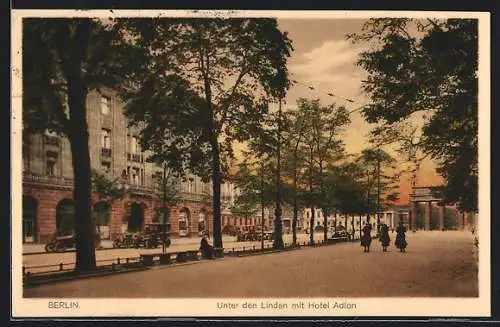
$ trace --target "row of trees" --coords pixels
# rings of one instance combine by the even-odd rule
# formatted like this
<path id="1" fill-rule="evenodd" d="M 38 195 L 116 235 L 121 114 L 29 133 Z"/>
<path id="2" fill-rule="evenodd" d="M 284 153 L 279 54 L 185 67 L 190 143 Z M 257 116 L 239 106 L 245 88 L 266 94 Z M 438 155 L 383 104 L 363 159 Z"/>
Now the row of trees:
<path id="1" fill-rule="evenodd" d="M 322 105 L 319 100 L 310 100 L 302 98 L 297 101 L 297 108 L 286 110 L 281 117 L 279 122 L 283 128 L 280 145 L 283 164 L 279 170 L 280 179 L 276 179 L 278 134 L 277 135 L 278 115 L 270 115 L 267 124 L 263 125 L 259 136 L 250 140 L 248 148 L 244 153 L 244 160 L 236 175 L 236 186 L 242 191 L 235 204 L 235 213 L 247 217 L 255 215 L 259 208 L 276 206 L 276 189 L 279 180 L 281 190 L 280 195 L 281 201 L 293 208 L 292 231 L 293 243 L 296 244 L 296 231 L 299 210 L 311 207 L 310 226 L 311 243 L 314 237 L 315 216 L 316 208 L 320 208 L 323 213 L 323 226 L 327 227 L 327 216 L 336 212 L 347 214 L 367 214 L 367 219 L 381 207 L 397 200 L 398 175 L 394 166 L 395 160 L 384 151 L 376 148 L 365 149 L 357 156 L 346 154 L 341 133 L 350 122 L 349 113 L 344 107 L 339 107 L 334 104 L 327 106 Z M 327 228 L 324 228 L 324 238 L 327 239 Z"/>
<path id="2" fill-rule="evenodd" d="M 342 143 L 337 132 L 349 121 L 345 109 L 324 107 L 313 101 L 304 101 L 291 125 L 285 127 L 287 112 L 283 122 L 269 111 L 269 103 L 282 101 L 290 84 L 286 62 L 294 48 L 287 34 L 278 30 L 276 19 L 171 19 L 161 18 L 104 20 L 90 19 L 30 19 L 23 20 L 23 135 L 48 130 L 67 136 L 71 147 L 73 165 L 76 230 L 76 270 L 87 270 L 96 267 L 90 203 L 92 189 L 86 102 L 88 92 L 106 87 L 117 90 L 127 104 L 126 114 L 130 122 L 141 127 L 141 147 L 153 153 L 149 161 L 166 166 L 179 178 L 191 172 L 213 183 L 214 246 L 222 248 L 220 200 L 220 186 L 234 157 L 232 142 L 254 142 L 255 155 L 272 166 L 272 155 L 268 148 L 284 149 L 284 158 L 292 158 L 291 176 L 283 176 L 283 193 L 292 192 L 294 201 L 329 211 L 340 207 L 338 192 L 358 192 L 359 180 L 365 177 L 367 190 L 376 182 L 358 164 L 377 156 L 377 170 L 383 161 L 379 150 L 367 150 L 359 161 L 345 162 Z M 382 50 L 362 54 L 360 64 L 371 74 L 364 85 L 374 102 L 363 111 L 368 121 L 381 124 L 387 128 L 377 128 L 374 136 L 386 142 L 406 140 L 404 133 L 387 135 L 382 131 L 398 131 L 399 123 L 415 111 L 433 109 L 437 112 L 425 127 L 418 149 L 441 161 L 440 171 L 447 182 L 443 193 L 448 200 L 460 203 L 462 207 L 473 209 L 477 192 L 477 103 L 477 22 L 469 20 L 451 20 L 421 24 L 424 37 L 418 40 L 410 36 L 405 28 L 410 20 L 370 20 L 359 35 L 350 36 L 355 41 L 382 42 Z M 279 132 L 276 138 L 273 126 L 277 121 Z M 341 182 L 350 187 L 333 187 Z"/>
<path id="3" fill-rule="evenodd" d="M 193 173 L 213 183 L 214 246 L 222 247 L 220 199 L 220 185 L 227 173 L 230 160 L 234 157 L 232 145 L 234 140 L 245 141 L 261 122 L 268 110 L 267 104 L 283 97 L 289 85 L 286 63 L 292 49 L 291 40 L 279 30 L 275 19 L 123 19 L 107 21 L 86 18 L 82 19 L 25 19 L 23 29 L 23 113 L 24 129 L 29 133 L 50 130 L 67 136 L 71 147 L 74 177 L 76 257 L 76 270 L 87 270 L 95 268 L 95 251 L 92 239 L 94 234 L 90 203 L 92 189 L 90 159 L 89 155 L 86 99 L 89 91 L 107 87 L 117 90 L 127 104 L 125 112 L 131 123 L 142 126 L 141 147 L 153 153 L 150 161 L 167 166 L 178 178 Z"/>

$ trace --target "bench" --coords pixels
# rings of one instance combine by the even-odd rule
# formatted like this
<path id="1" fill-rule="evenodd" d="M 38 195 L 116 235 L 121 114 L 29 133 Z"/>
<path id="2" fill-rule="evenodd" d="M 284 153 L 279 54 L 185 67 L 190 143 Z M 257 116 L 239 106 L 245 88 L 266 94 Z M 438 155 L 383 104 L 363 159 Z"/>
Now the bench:
<path id="1" fill-rule="evenodd" d="M 213 250 L 214 257 L 219 258 L 223 257 L 224 248 L 214 247 Z"/>
<path id="2" fill-rule="evenodd" d="M 199 260 L 198 250 L 189 250 L 187 251 L 181 251 L 165 253 L 161 253 L 141 254 L 140 257 L 140 261 L 143 265 L 148 266 L 153 266 L 156 258 L 157 260 L 158 258 L 159 264 L 168 264 L 172 263 L 172 255 L 175 255 L 175 261 L 178 262 L 194 261 Z"/>
<path id="3" fill-rule="evenodd" d="M 341 242 L 345 242 L 349 241 L 349 237 L 347 236 L 343 236 L 339 237 L 333 237 L 328 239 L 328 243 L 332 244 Z"/>
<path id="4" fill-rule="evenodd" d="M 154 253 L 150 254 L 141 254 L 140 257 L 140 261 L 143 265 L 148 266 L 153 266 L 155 257 L 156 258 L 158 258 L 160 264 L 170 264 L 171 262 L 171 253 Z"/>
<path id="5" fill-rule="evenodd" d="M 190 250 L 186 251 L 182 251 L 174 252 L 170 253 L 176 255 L 176 261 L 179 262 L 185 262 L 189 260 L 192 261 L 199 260 L 198 251 L 199 250 Z"/>

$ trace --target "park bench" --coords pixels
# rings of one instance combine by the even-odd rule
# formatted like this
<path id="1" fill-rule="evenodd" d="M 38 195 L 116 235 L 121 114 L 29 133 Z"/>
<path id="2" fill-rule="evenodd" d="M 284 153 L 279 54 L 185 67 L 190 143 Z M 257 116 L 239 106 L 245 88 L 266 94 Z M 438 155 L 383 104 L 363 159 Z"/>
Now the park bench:
<path id="1" fill-rule="evenodd" d="M 214 257 L 218 258 L 223 257 L 224 248 L 214 247 L 213 250 Z"/>
<path id="2" fill-rule="evenodd" d="M 186 251 L 182 251 L 174 252 L 170 253 L 176 255 L 176 261 L 178 262 L 182 262 L 199 260 L 198 251 L 199 250 L 190 250 Z"/>
<path id="3" fill-rule="evenodd" d="M 331 244 L 333 244 L 341 242 L 348 242 L 349 240 L 349 236 L 342 236 L 338 237 L 333 237 L 328 239 L 328 243 Z"/>
<path id="4" fill-rule="evenodd" d="M 156 257 L 157 258 L 158 258 L 160 264 L 170 264 L 171 262 L 171 254 L 173 253 L 153 253 L 151 254 L 141 254 L 140 256 L 140 260 L 143 265 L 148 266 L 153 266 Z"/>

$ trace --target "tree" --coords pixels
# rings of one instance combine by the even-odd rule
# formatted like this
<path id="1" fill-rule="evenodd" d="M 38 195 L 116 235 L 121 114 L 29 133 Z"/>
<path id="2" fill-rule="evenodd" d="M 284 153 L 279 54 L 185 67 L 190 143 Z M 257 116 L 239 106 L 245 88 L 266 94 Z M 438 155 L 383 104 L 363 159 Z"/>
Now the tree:
<path id="1" fill-rule="evenodd" d="M 242 142 L 248 139 L 267 111 L 267 103 L 283 96 L 289 84 L 286 63 L 292 49 L 291 42 L 285 33 L 279 31 L 275 19 L 153 19 L 142 21 L 134 25 L 139 44 L 147 44 L 154 56 L 153 60 L 159 73 L 149 76 L 151 87 L 142 89 L 131 97 L 128 115 L 146 124 L 145 130 L 141 136 L 141 143 L 147 149 L 161 148 L 163 152 L 170 153 L 169 160 L 171 167 L 178 170 L 191 169 L 206 180 L 211 179 L 213 187 L 214 246 L 222 247 L 220 199 L 220 185 L 227 171 L 228 159 L 234 157 L 232 145 L 235 140 Z M 177 98 L 172 98 L 169 78 L 164 76 L 173 76 L 184 81 L 185 88 L 200 97 L 201 101 L 193 106 L 175 105 Z M 170 132 L 164 131 L 167 124 Z M 172 123 L 166 124 L 166 119 Z"/>
<path id="2" fill-rule="evenodd" d="M 334 196 L 337 200 L 338 210 L 346 215 L 352 215 L 352 237 L 354 238 L 355 234 L 354 223 L 354 215 L 361 215 L 369 213 L 371 209 L 367 200 L 366 195 L 365 185 L 363 184 L 364 174 L 363 168 L 357 162 L 349 162 L 339 166 L 339 174 L 337 180 L 337 184 L 332 191 L 336 194 Z M 345 227 L 347 228 L 347 222 Z"/>
<path id="3" fill-rule="evenodd" d="M 95 205 L 95 211 L 96 215 L 95 220 L 99 233 L 100 231 L 100 227 L 104 222 L 104 217 L 102 217 L 102 213 L 107 207 L 105 208 L 101 205 L 104 203 L 110 204 L 114 201 L 118 199 L 122 199 L 126 194 L 126 190 L 123 184 L 119 178 L 109 179 L 106 173 L 93 169 L 92 168 L 91 172 L 93 188 L 94 192 L 96 192 L 98 196 L 98 201 Z"/>
<path id="4" fill-rule="evenodd" d="M 240 217 L 245 219 L 245 222 L 247 222 L 249 218 L 253 217 L 258 211 L 259 198 L 259 194 L 255 192 L 243 192 L 238 195 L 233 206 L 230 209 L 233 216 L 237 218 Z"/>
<path id="5" fill-rule="evenodd" d="M 365 184 L 369 211 L 367 213 L 367 221 L 370 221 L 370 213 L 376 213 L 377 221 L 377 231 L 380 224 L 378 212 L 380 211 L 383 206 L 391 204 L 398 199 L 397 184 L 399 180 L 400 172 L 396 171 L 395 160 L 386 152 L 379 148 L 368 148 L 362 150 L 361 154 L 358 160 L 359 163 L 365 172 Z"/>
<path id="6" fill-rule="evenodd" d="M 310 242 L 314 243 L 314 234 L 315 206 L 322 208 L 324 219 L 324 237 L 326 242 L 327 236 L 327 218 L 329 213 L 329 209 L 335 207 L 335 199 L 331 198 L 332 193 L 326 191 L 325 177 L 338 161 L 345 156 L 344 149 L 344 144 L 339 135 L 345 125 L 350 122 L 348 111 L 343 107 L 338 107 L 334 104 L 327 106 L 322 106 L 318 100 L 310 100 L 302 98 L 297 101 L 298 110 L 301 112 L 301 119 L 305 122 L 308 132 L 303 138 L 302 150 L 308 154 L 305 159 L 308 172 L 308 181 L 309 193 L 306 198 L 306 202 L 311 206 L 310 230 Z"/>
<path id="7" fill-rule="evenodd" d="M 402 152 L 407 152 L 411 160 L 418 161 L 427 156 L 437 161 L 437 172 L 443 177 L 445 184 L 441 191 L 445 204 L 457 204 L 462 211 L 477 212 L 478 172 L 478 118 L 477 96 L 478 92 L 478 21 L 474 19 L 449 19 L 445 20 L 419 19 L 371 19 L 365 23 L 361 32 L 346 36 L 355 43 L 362 42 L 372 44 L 371 50 L 360 53 L 358 64 L 367 71 L 368 77 L 363 83 L 363 88 L 371 96 L 371 103 L 362 110 L 367 121 L 380 125 L 374 131 L 374 137 L 384 143 L 399 142 Z M 410 123 L 419 113 L 422 117 L 422 127 Z"/>
<path id="8" fill-rule="evenodd" d="M 285 130 L 283 139 L 285 140 L 284 155 L 284 172 L 285 176 L 292 180 L 292 202 L 291 202 L 293 214 L 292 223 L 292 244 L 296 246 L 297 238 L 296 233 L 299 207 L 304 207 L 300 200 L 303 193 L 301 188 L 300 173 L 300 169 L 304 162 L 304 154 L 299 150 L 303 149 L 300 146 L 303 141 L 304 134 L 308 126 L 305 122 L 302 111 L 297 110 L 289 110 L 284 114 Z"/>
<path id="9" fill-rule="evenodd" d="M 160 211 L 161 215 L 161 223 L 166 224 L 168 223 L 169 213 L 169 207 L 178 204 L 182 198 L 180 192 L 179 184 L 179 180 L 169 168 L 168 170 L 165 163 L 164 168 L 162 176 L 157 176 L 156 181 L 156 186 L 157 194 L 161 202 L 161 206 Z"/>
<path id="10" fill-rule="evenodd" d="M 71 147 L 74 182 L 73 196 L 75 203 L 76 270 L 89 270 L 95 268 L 94 229 L 91 216 L 91 173 L 86 115 L 86 100 L 88 92 L 105 86 L 115 89 L 123 85 L 130 71 L 141 66 L 140 51 L 127 45 L 120 30 L 113 24 L 104 24 L 100 21 L 88 18 L 64 19 L 50 19 L 26 18 L 23 23 L 23 128 L 33 132 L 53 131 L 68 137 Z"/>

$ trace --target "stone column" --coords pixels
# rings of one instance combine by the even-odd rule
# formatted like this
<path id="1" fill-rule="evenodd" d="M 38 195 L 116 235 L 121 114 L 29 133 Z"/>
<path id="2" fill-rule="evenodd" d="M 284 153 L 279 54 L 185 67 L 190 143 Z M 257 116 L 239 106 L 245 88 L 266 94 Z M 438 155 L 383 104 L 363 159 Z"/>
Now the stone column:
<path id="1" fill-rule="evenodd" d="M 440 206 L 439 215 L 439 228 L 441 231 L 444 230 L 444 222 L 445 210 L 445 206 L 443 205 L 444 206 Z"/>
<path id="2" fill-rule="evenodd" d="M 426 203 L 424 207 L 424 230 L 428 231 L 429 229 L 430 231 L 430 219 L 432 208 L 432 202 L 430 201 Z"/>
<path id="3" fill-rule="evenodd" d="M 457 219 L 458 221 L 458 229 L 461 230 L 463 229 L 464 214 L 466 213 L 462 212 L 459 212 L 458 215 Z"/>
<path id="4" fill-rule="evenodd" d="M 416 230 L 416 229 L 417 223 L 416 225 L 417 217 L 417 208 L 418 202 L 411 202 L 410 221 L 410 229 L 412 230 Z"/>

